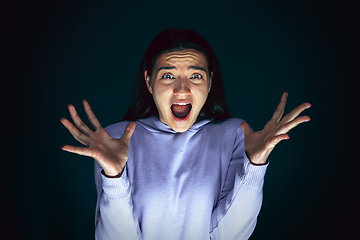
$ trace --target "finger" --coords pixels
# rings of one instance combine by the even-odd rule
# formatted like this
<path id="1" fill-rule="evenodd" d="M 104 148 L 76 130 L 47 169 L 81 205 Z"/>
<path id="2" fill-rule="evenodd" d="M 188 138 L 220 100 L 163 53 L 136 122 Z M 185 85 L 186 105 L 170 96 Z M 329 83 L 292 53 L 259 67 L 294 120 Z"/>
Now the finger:
<path id="1" fill-rule="evenodd" d="M 279 135 L 278 135 L 272 138 L 270 144 L 269 148 L 272 149 L 281 141 L 284 140 L 288 140 L 290 138 L 288 134 L 281 134 Z"/>
<path id="2" fill-rule="evenodd" d="M 130 140 L 133 133 L 135 129 L 136 125 L 136 123 L 135 122 L 132 122 L 128 123 L 121 138 L 119 139 L 128 145 L 130 144 Z"/>
<path id="3" fill-rule="evenodd" d="M 60 120 L 62 124 L 66 127 L 75 139 L 81 143 L 87 146 L 89 145 L 89 137 L 80 132 L 71 122 L 64 118 Z"/>
<path id="4" fill-rule="evenodd" d="M 250 126 L 247 122 L 243 122 L 241 125 L 241 127 L 244 133 L 244 135 L 248 135 L 246 134 L 251 133 L 253 132 L 250 127 Z"/>
<path id="5" fill-rule="evenodd" d="M 284 92 L 282 96 L 279 104 L 277 108 L 272 117 L 272 119 L 275 123 L 279 123 L 280 120 L 284 112 L 286 103 L 287 102 L 287 98 L 288 92 Z"/>
<path id="6" fill-rule="evenodd" d="M 84 147 L 79 147 L 68 145 L 66 145 L 62 147 L 62 150 L 73 153 L 77 153 L 75 154 L 86 156 L 93 157 L 93 154 L 91 149 Z"/>
<path id="7" fill-rule="evenodd" d="M 85 111 L 89 120 L 91 124 L 95 130 L 95 132 L 98 128 L 102 128 L 102 127 L 95 115 L 91 109 L 90 105 L 89 104 L 86 100 L 83 100 L 83 103 Z"/>
<path id="8" fill-rule="evenodd" d="M 311 107 L 311 104 L 307 102 L 300 105 L 294 109 L 283 118 L 280 123 L 287 123 L 291 121 L 296 118 L 299 114 L 310 107 Z"/>
<path id="9" fill-rule="evenodd" d="M 298 125 L 302 123 L 307 122 L 311 120 L 309 116 L 301 116 L 285 124 L 281 127 L 279 128 L 279 132 L 282 133 L 286 133 L 290 131 L 292 129 Z"/>
<path id="10" fill-rule="evenodd" d="M 92 132 L 82 121 L 77 112 L 74 106 L 70 104 L 68 106 L 70 113 L 71 117 L 73 120 L 76 127 L 82 132 L 87 135 L 90 135 Z"/>

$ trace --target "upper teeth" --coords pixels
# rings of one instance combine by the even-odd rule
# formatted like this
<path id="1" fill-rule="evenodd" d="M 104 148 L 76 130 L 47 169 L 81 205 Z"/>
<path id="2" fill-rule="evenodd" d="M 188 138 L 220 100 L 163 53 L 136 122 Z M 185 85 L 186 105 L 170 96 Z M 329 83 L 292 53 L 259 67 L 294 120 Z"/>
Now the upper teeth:
<path id="1" fill-rule="evenodd" d="M 175 103 L 173 104 L 180 105 L 186 105 L 191 103 Z"/>

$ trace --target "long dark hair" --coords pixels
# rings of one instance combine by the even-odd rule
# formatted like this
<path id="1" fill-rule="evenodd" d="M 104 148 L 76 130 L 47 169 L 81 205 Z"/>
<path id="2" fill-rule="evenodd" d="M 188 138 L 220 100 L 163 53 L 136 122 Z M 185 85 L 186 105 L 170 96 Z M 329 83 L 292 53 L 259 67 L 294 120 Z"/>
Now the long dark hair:
<path id="1" fill-rule="evenodd" d="M 209 93 L 206 101 L 198 116 L 198 120 L 208 119 L 219 120 L 230 118 L 230 113 L 226 105 L 221 71 L 219 63 L 214 51 L 203 37 L 194 31 L 187 29 L 178 29 L 170 28 L 157 35 L 147 49 L 139 68 L 131 102 L 123 121 L 134 121 L 141 118 L 146 118 L 152 116 L 159 116 L 158 111 L 154 102 L 153 97 L 147 88 L 144 76 L 144 71 L 147 70 L 150 77 L 156 64 L 157 57 L 165 51 L 185 49 L 195 49 L 201 52 L 206 56 L 208 65 L 209 72 L 213 72 L 211 89 Z"/>

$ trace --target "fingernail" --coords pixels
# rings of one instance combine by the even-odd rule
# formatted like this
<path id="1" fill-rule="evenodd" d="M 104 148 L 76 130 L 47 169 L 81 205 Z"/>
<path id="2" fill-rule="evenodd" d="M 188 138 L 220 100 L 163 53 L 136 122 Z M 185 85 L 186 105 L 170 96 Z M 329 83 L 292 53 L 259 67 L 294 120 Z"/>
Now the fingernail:
<path id="1" fill-rule="evenodd" d="M 286 91 L 287 96 L 286 94 L 287 98 L 288 96 L 288 91 Z"/>
<path id="2" fill-rule="evenodd" d="M 291 137 L 287 137 L 286 140 L 289 140 L 290 138 Z"/>
<path id="3" fill-rule="evenodd" d="M 310 104 L 306 109 L 310 108 L 312 105 Z"/>
<path id="4" fill-rule="evenodd" d="M 311 119 L 312 118 L 307 118 L 309 119 L 304 122 L 307 122 L 311 120 Z"/>

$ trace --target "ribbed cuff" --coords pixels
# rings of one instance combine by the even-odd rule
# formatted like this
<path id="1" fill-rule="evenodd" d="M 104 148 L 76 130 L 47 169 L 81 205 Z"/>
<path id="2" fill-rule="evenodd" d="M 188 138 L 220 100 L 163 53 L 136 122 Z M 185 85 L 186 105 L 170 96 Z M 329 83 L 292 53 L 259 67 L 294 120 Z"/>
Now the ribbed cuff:
<path id="1" fill-rule="evenodd" d="M 262 186 L 264 182 L 264 178 L 268 165 L 268 163 L 264 165 L 254 165 L 250 162 L 245 153 L 243 168 L 241 172 L 243 173 L 241 180 L 245 185 L 256 187 Z"/>
<path id="2" fill-rule="evenodd" d="M 105 194 L 107 196 L 111 199 L 116 199 L 123 198 L 128 196 L 131 190 L 131 185 L 127 175 L 126 167 L 125 167 L 121 177 L 117 178 L 109 178 L 101 174 L 102 180 L 102 187 Z"/>

